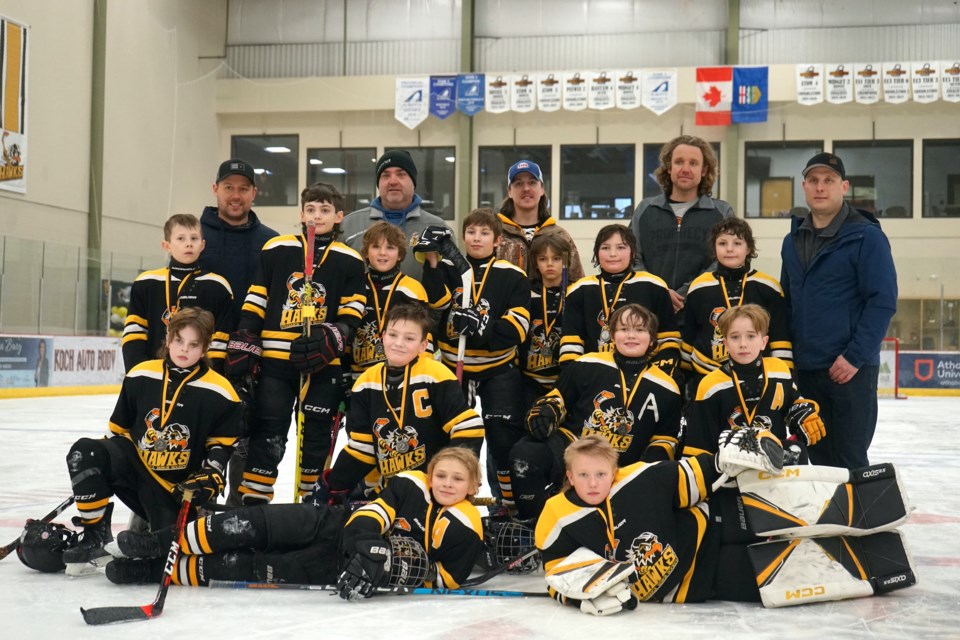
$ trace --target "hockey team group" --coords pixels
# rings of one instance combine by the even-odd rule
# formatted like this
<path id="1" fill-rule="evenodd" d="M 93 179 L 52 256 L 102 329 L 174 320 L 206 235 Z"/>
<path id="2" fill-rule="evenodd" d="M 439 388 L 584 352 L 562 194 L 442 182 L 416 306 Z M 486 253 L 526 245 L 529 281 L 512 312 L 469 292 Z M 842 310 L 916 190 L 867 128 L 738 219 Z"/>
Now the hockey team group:
<path id="1" fill-rule="evenodd" d="M 387 151 L 375 164 L 379 195 L 369 206 L 344 216 L 344 198 L 332 184 L 316 183 L 301 192 L 298 234 L 279 235 L 261 223 L 251 207 L 257 191 L 253 167 L 239 158 L 221 164 L 213 189 L 218 203 L 197 216 L 174 214 L 163 228 L 170 266 L 142 273 L 132 285 L 122 344 L 126 375 L 105 437 L 80 438 L 64 455 L 74 498 L 74 529 L 44 519 L 27 521 L 16 553 L 33 570 L 79 576 L 103 573 L 113 583 L 327 585 L 348 601 L 398 589 L 459 589 L 501 572 L 543 568 L 546 584 L 534 590 L 597 616 L 632 610 L 640 602 L 746 601 L 773 607 L 873 595 L 915 584 L 916 578 L 899 526 L 909 515 L 910 505 L 893 464 L 870 464 L 867 453 L 876 423 L 879 350 L 898 299 L 890 245 L 873 215 L 849 206 L 844 161 L 830 153 L 817 154 L 801 170 L 809 214 L 795 219 L 783 243 L 780 279 L 751 268 L 757 250 L 750 225 L 712 195 L 718 163 L 708 142 L 682 135 L 663 146 L 656 176 L 664 192 L 639 204 L 629 225 L 608 224 L 596 236 L 591 257 L 598 274 L 587 276 L 571 235 L 550 215 L 541 167 L 526 159 L 509 167 L 507 196 L 498 212 L 482 208 L 466 214 L 459 234 L 421 206 L 414 160 L 405 150 Z M 296 456 L 295 504 L 273 502 L 283 456 Z M 133 511 L 129 528 L 113 536 L 111 516 L 117 498 Z M 493 496 L 483 517 L 475 502 L 485 474 Z M 347 443 L 334 459 L 333 448 L 341 430 Z M 297 432 L 287 447 L 292 416 Z"/>

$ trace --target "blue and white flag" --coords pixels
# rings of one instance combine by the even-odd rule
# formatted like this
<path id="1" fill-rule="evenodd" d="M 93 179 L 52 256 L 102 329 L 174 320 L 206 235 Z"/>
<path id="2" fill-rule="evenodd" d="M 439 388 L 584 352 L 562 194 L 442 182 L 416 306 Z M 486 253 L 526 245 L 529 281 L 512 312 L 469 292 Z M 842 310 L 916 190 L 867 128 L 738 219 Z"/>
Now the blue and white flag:
<path id="1" fill-rule="evenodd" d="M 455 112 L 456 108 L 456 76 L 430 76 L 430 102 L 429 106 L 430 114 L 439 119 L 444 120 Z"/>
<path id="2" fill-rule="evenodd" d="M 484 74 L 460 74 L 457 76 L 456 97 L 456 105 L 458 110 L 468 116 L 472 116 L 483 111 L 485 106 L 485 99 L 484 92 L 485 78 Z"/>
<path id="3" fill-rule="evenodd" d="M 732 123 L 758 123 L 767 121 L 768 103 L 768 67 L 733 67 Z"/>

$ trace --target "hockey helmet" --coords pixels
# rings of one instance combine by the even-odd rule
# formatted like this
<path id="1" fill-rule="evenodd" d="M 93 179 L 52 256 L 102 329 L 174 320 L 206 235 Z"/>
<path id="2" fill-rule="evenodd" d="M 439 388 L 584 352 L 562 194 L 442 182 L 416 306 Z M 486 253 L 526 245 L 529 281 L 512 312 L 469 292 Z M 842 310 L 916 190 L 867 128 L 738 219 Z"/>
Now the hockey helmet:
<path id="1" fill-rule="evenodd" d="M 391 548 L 389 586 L 396 587 L 416 588 L 422 586 L 431 575 L 431 565 L 426 552 L 416 540 L 405 536 L 394 535 L 389 537 Z"/>
<path id="2" fill-rule="evenodd" d="M 63 571 L 66 566 L 62 558 L 64 550 L 70 547 L 76 540 L 78 533 L 58 523 L 44 522 L 32 519 L 27 522 L 21 535 L 20 542 L 17 548 L 17 554 L 22 563 L 30 568 L 41 572 L 52 573 Z"/>
<path id="3" fill-rule="evenodd" d="M 536 549 L 533 529 L 525 524 L 515 521 L 510 521 L 502 524 L 496 532 L 495 537 L 495 546 L 497 561 L 500 565 L 508 564 L 531 551 Z M 536 571 L 540 565 L 540 553 L 535 554 L 524 560 L 514 567 L 507 569 L 511 573 L 530 573 Z"/>

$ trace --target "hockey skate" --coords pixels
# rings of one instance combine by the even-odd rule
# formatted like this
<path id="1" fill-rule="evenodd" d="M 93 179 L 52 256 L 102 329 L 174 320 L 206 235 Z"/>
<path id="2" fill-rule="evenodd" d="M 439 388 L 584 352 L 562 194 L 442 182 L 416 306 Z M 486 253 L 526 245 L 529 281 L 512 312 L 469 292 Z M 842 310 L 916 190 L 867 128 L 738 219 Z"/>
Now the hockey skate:
<path id="1" fill-rule="evenodd" d="M 73 524 L 84 527 L 75 544 L 63 552 L 63 560 L 66 565 L 66 572 L 68 576 L 78 577 L 95 574 L 99 568 L 103 567 L 113 559 L 111 555 L 105 549 L 106 544 L 113 540 L 111 528 L 111 518 L 114 504 L 110 503 L 106 508 L 102 518 L 94 524 L 82 524 L 77 517 Z"/>
<path id="2" fill-rule="evenodd" d="M 115 540 L 107 544 L 105 548 L 114 558 L 123 559 L 140 559 L 161 557 L 169 548 L 172 541 L 172 533 L 168 528 L 157 532 L 142 532 L 127 530 L 119 532 Z"/>
<path id="3" fill-rule="evenodd" d="M 164 558 L 140 559 L 118 558 L 106 566 L 105 574 L 109 581 L 115 584 L 142 584 L 159 583 L 163 575 L 164 567 Z"/>

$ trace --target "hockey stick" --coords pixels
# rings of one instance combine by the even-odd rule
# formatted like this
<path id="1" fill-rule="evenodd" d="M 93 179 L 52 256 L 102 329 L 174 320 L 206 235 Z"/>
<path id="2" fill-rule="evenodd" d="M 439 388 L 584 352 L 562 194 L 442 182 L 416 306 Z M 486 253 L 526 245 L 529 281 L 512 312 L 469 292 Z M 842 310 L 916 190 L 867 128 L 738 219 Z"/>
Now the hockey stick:
<path id="1" fill-rule="evenodd" d="M 81 610 L 85 622 L 90 625 L 100 625 L 120 623 L 150 619 L 158 616 L 162 613 L 167 592 L 172 581 L 172 576 L 180 551 L 179 540 L 185 528 L 193 494 L 193 490 L 188 489 L 183 491 L 182 501 L 177 517 L 173 541 L 167 555 L 164 571 L 164 575 L 155 600 L 151 604 L 142 606 L 124 606 L 102 607 Z"/>
<path id="2" fill-rule="evenodd" d="M 466 270 L 461 274 L 462 288 L 462 308 L 466 309 L 471 306 L 471 299 L 473 284 L 473 270 L 468 263 Z M 458 341 L 458 349 L 456 365 L 456 376 L 459 383 L 463 384 L 463 374 L 465 353 L 467 336 L 461 332 Z"/>
<path id="3" fill-rule="evenodd" d="M 330 448 L 324 463 L 324 471 L 332 468 L 334 451 L 339 432 L 344 418 L 344 403 L 341 402 L 334 417 L 334 421 L 331 428 L 331 433 Z"/>
<path id="4" fill-rule="evenodd" d="M 58 515 L 68 508 L 74 501 L 74 496 L 72 494 L 50 512 L 42 517 L 38 522 L 49 522 Z M 0 560 L 6 557 L 20 545 L 20 535 L 15 540 L 1 548 L 0 549 Z"/>
<path id="5" fill-rule="evenodd" d="M 458 596 L 487 597 L 550 597 L 548 592 L 532 592 L 463 588 L 452 589 L 440 588 L 383 587 L 377 589 L 376 593 L 380 594 L 403 595 L 435 595 Z M 281 583 L 244 582 L 240 581 L 210 580 L 208 588 L 227 589 L 293 590 L 338 592 L 339 588 L 335 585 L 321 585 Z"/>
<path id="6" fill-rule="evenodd" d="M 315 234 L 315 222 L 311 221 L 306 227 L 306 250 L 304 268 L 304 280 L 303 297 L 301 304 L 303 335 L 309 338 L 311 334 L 311 325 L 315 315 L 312 286 Z M 297 445 L 295 467 L 293 502 L 298 504 L 301 500 L 300 492 L 303 434 L 305 415 L 302 409 L 304 398 L 309 380 L 309 375 L 301 373 L 299 385 L 297 420 Z"/>

